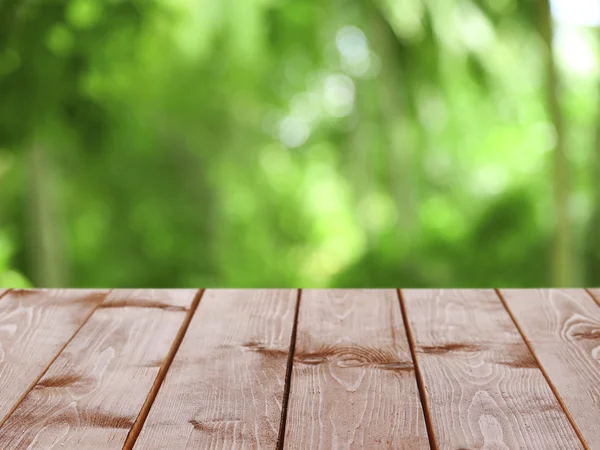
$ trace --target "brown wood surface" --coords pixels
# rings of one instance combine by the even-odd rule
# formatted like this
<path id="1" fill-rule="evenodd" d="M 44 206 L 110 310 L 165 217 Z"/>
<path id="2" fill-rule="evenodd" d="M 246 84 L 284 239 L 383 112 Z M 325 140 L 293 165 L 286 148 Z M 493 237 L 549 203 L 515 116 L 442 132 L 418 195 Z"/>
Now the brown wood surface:
<path id="1" fill-rule="evenodd" d="M 30 393 L 24 399 L 0 430 L 0 449 L 34 448 L 39 449 L 62 448 L 79 449 L 121 449 L 130 430 L 156 378 L 162 364 L 196 294 L 197 290 L 116 290 L 111 293 L 63 351 Z M 63 322 L 56 322 L 55 328 L 63 326 Z"/>
<path id="2" fill-rule="evenodd" d="M 590 448 L 600 450 L 600 308 L 589 294 L 582 289 L 546 290 L 501 290 L 502 296 L 538 359 Z M 596 294 L 600 292 L 593 290 Z"/>
<path id="3" fill-rule="evenodd" d="M 288 355 L 293 326 L 297 294 L 296 290 L 207 290 L 204 295 L 171 367 L 158 394 L 135 446 L 137 450 L 156 449 L 217 448 L 275 448 L 280 422 Z"/>
<path id="4" fill-rule="evenodd" d="M 72 336 L 88 318 L 96 306 L 102 302 L 107 291 L 71 290 L 13 290 L 5 294 L 0 300 L 0 425 L 5 421 L 7 416 L 23 396 L 34 384 Z"/>
<path id="5" fill-rule="evenodd" d="M 443 449 L 515 449 L 519 448 L 558 449 L 584 448 L 580 440 L 499 298 L 493 290 L 461 290 L 455 291 L 403 290 L 403 298 L 410 325 L 437 444 Z"/>
<path id="6" fill-rule="evenodd" d="M 285 449 L 331 449 L 390 448 L 423 449 L 429 448 L 427 433 L 412 361 L 402 320 L 397 293 L 392 290 L 308 290 L 302 292 L 285 436 Z"/>
<path id="7" fill-rule="evenodd" d="M 296 290 L 207 290 L 198 307 L 198 290 L 116 290 L 107 295 L 108 290 L 0 290 L 0 449 L 117 449 L 254 448 L 329 449 L 426 448 L 457 449 L 600 449 L 600 299 L 600 289 L 530 290 L 442 290 L 403 290 L 403 309 L 394 290 L 303 290 L 298 310 Z M 298 312 L 297 335 L 293 341 L 295 313 Z"/>

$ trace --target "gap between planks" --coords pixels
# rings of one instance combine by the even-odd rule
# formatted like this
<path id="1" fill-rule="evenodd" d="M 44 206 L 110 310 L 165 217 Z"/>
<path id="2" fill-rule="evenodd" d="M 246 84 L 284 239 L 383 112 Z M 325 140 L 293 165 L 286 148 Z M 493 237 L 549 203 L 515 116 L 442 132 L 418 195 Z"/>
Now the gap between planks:
<path id="1" fill-rule="evenodd" d="M 0 420 L 0 428 L 1 428 L 33 389 L 39 383 L 41 379 L 66 348 L 85 325 L 103 302 L 100 302 L 95 305 L 87 316 L 69 339 L 63 345 L 52 359 L 41 372 L 38 377 L 34 380 L 17 401 L 2 420 Z M 112 289 L 106 292 L 103 298 L 103 301 L 112 291 Z M 14 289 L 9 289 L 3 293 L 0 299 L 10 291 Z"/>
<path id="2" fill-rule="evenodd" d="M 406 310 L 401 289 L 396 289 L 397 294 L 406 334 L 415 371 L 415 375 L 426 426 L 429 443 L 432 450 L 439 450 L 435 436 L 432 423 L 423 380 L 420 368 L 416 356 L 416 352 L 415 345 Z"/>
<path id="3" fill-rule="evenodd" d="M 298 289 L 296 302 L 294 319 L 293 324 L 287 363 L 284 391 L 282 402 L 282 407 L 279 431 L 276 447 L 277 450 L 284 450 L 285 431 L 287 420 L 287 416 L 289 397 L 291 390 L 292 373 L 294 360 L 296 340 L 299 312 L 302 293 L 302 289 Z"/>
<path id="4" fill-rule="evenodd" d="M 596 297 L 589 288 L 584 288 L 584 289 L 587 293 L 596 303 L 600 308 L 600 299 L 596 298 Z"/>
<path id="5" fill-rule="evenodd" d="M 558 402 L 583 446 L 587 450 L 591 450 L 583 436 L 573 417 L 571 415 L 567 407 L 540 361 L 534 350 L 508 305 L 499 288 L 495 288 L 494 290 L 518 331 L 523 341 L 528 348 L 537 365 Z M 592 294 L 588 290 L 588 293 L 594 298 Z"/>
<path id="6" fill-rule="evenodd" d="M 204 293 L 206 289 L 199 289 L 193 300 L 187 315 L 182 324 L 173 342 L 169 351 L 164 360 L 145 401 L 133 425 L 128 434 L 122 450 L 131 450 L 134 446 L 147 418 L 153 404 L 183 340 Z"/>

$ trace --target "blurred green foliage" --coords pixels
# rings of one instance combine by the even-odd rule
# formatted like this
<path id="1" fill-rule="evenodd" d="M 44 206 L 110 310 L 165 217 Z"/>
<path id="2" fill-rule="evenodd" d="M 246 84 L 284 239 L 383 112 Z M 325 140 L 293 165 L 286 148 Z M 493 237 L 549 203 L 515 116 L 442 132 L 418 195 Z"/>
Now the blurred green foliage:
<path id="1" fill-rule="evenodd" d="M 458 286 L 600 285 L 600 33 L 594 25 L 550 20 L 547 2 L 539 0 L 0 0 L 0 285 L 95 287 Z"/>

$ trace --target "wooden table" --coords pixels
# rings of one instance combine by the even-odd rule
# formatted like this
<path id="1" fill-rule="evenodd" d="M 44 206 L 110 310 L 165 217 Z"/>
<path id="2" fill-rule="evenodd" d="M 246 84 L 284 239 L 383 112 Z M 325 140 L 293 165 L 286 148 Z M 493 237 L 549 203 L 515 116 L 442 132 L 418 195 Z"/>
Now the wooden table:
<path id="1" fill-rule="evenodd" d="M 136 449 L 233 448 L 348 449 L 352 448 L 459 449 L 600 449 L 600 289 L 561 290 L 199 290 L 0 290 L 0 449 Z"/>

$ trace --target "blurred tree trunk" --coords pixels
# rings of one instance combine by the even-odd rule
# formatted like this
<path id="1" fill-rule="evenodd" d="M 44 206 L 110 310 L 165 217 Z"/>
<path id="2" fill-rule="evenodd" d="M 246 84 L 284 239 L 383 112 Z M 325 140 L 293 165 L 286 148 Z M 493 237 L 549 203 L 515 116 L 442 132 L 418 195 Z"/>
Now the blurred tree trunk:
<path id="1" fill-rule="evenodd" d="M 592 163 L 591 170 L 593 209 L 592 216 L 588 227 L 584 244 L 584 250 L 586 257 L 585 271 L 586 271 L 585 285 L 598 285 L 600 282 L 600 80 L 597 84 L 597 105 L 595 135 L 591 155 L 591 159 Z M 597 41 L 599 48 L 597 59 L 600 60 L 600 26 L 595 29 Z"/>
<path id="2" fill-rule="evenodd" d="M 561 111 L 559 96 L 559 81 L 558 72 L 553 52 L 553 39 L 554 35 L 550 4 L 549 0 L 540 1 L 541 9 L 541 18 L 540 22 L 541 33 L 544 43 L 544 52 L 546 72 L 547 108 L 556 133 L 556 143 L 554 151 L 553 172 L 554 198 L 556 226 L 552 268 L 552 282 L 554 286 L 567 286 L 573 283 L 573 268 L 574 260 L 569 209 L 569 162 L 566 152 L 566 147 L 563 118 Z"/>
<path id="3" fill-rule="evenodd" d="M 54 193 L 56 188 L 53 178 L 52 165 L 43 143 L 36 140 L 29 149 L 28 158 L 28 172 L 29 202 L 28 216 L 29 230 L 29 257 L 32 270 L 32 278 L 35 286 L 42 287 L 60 287 L 65 285 L 65 278 L 60 227 L 59 228 Z"/>
<path id="4" fill-rule="evenodd" d="M 371 34 L 374 46 L 381 59 L 381 65 L 379 85 L 379 97 L 380 121 L 383 125 L 386 146 L 389 182 L 390 189 L 395 202 L 398 214 L 398 224 L 401 230 L 409 232 L 415 227 L 416 203 L 414 196 L 413 150 L 407 143 L 405 137 L 407 133 L 402 128 L 402 124 L 407 122 L 402 120 L 407 108 L 407 95 L 402 91 L 408 89 L 407 79 L 404 74 L 398 57 L 400 53 L 397 48 L 399 44 L 396 35 L 387 21 L 376 2 L 369 2 L 372 6 Z"/>
<path id="5" fill-rule="evenodd" d="M 355 108 L 352 119 L 356 121 L 353 128 L 347 135 L 347 144 L 349 149 L 348 168 L 348 175 L 354 187 L 355 195 L 359 205 L 365 200 L 373 189 L 375 184 L 373 175 L 372 148 L 377 145 L 374 127 L 375 120 L 373 116 L 374 91 L 373 80 L 356 80 L 356 91 Z M 359 208 L 355 208 L 356 219 L 363 227 L 369 248 L 375 244 L 376 236 L 368 226 L 368 218 L 364 217 L 364 212 Z"/>

